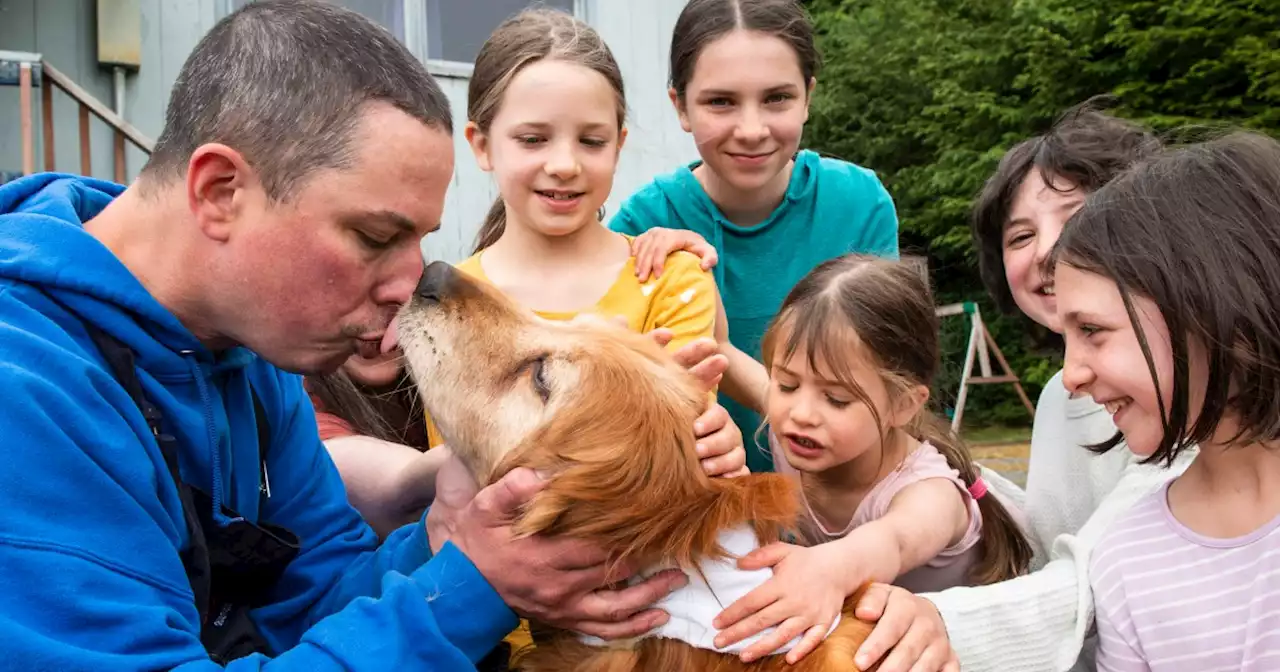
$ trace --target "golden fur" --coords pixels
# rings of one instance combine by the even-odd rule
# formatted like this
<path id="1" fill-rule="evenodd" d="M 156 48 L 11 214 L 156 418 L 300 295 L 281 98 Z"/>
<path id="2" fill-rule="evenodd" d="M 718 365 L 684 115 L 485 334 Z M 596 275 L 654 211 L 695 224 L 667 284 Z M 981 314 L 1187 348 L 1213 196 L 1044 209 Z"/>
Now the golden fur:
<path id="1" fill-rule="evenodd" d="M 775 540 L 797 519 L 799 500 L 793 482 L 775 473 L 732 479 L 706 477 L 695 453 L 692 425 L 708 401 L 695 380 L 650 339 L 599 319 L 560 323 L 541 320 L 493 289 L 439 262 L 429 265 L 413 299 L 399 315 L 399 333 L 409 369 L 419 385 L 423 403 L 449 444 L 482 484 L 492 483 L 515 467 L 529 467 L 551 475 L 550 484 L 527 506 L 516 525 L 518 535 L 546 534 L 588 539 L 611 551 L 611 561 L 643 568 L 674 562 L 689 568 L 705 557 L 724 557 L 716 537 L 721 530 L 751 523 L 763 544 Z M 519 668 L 533 672 L 667 672 L 673 670 L 786 670 L 830 672 L 855 670 L 852 656 L 871 628 L 853 617 L 850 598 L 840 625 L 818 649 L 794 667 L 775 655 L 747 665 L 734 655 L 699 649 L 675 640 L 648 637 L 602 648 L 581 643 L 573 633 L 558 631 L 519 658 Z"/>

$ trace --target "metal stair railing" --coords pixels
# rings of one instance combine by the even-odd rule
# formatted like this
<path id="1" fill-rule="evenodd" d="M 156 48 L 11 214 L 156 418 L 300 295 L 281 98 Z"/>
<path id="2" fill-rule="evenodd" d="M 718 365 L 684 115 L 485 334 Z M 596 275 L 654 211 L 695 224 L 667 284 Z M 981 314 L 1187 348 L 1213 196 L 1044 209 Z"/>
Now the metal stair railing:
<path id="1" fill-rule="evenodd" d="M 41 106 L 44 171 L 55 171 L 55 132 L 53 94 L 54 88 L 60 89 L 79 105 L 80 175 L 92 175 L 90 125 L 91 115 L 97 116 L 113 130 L 114 179 L 118 184 L 126 181 L 126 142 L 131 143 L 149 156 L 154 146 L 154 142 L 42 58 L 41 54 L 0 50 L 0 84 L 11 83 L 15 70 L 20 102 L 20 129 L 22 141 L 22 169 L 24 176 L 36 172 L 35 144 L 36 140 L 33 107 L 34 88 L 41 88 Z"/>

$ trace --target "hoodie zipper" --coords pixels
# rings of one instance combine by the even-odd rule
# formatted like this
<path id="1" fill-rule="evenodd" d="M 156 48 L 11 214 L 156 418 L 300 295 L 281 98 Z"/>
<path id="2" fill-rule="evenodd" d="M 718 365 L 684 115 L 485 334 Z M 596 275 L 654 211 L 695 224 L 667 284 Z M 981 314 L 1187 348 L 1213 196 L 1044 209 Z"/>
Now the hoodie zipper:
<path id="1" fill-rule="evenodd" d="M 185 357 L 194 377 L 201 401 L 206 430 L 207 448 L 211 456 L 211 465 L 212 477 L 211 486 L 212 512 L 215 519 L 225 523 L 226 519 L 222 512 L 222 495 L 223 491 L 222 474 L 220 455 L 217 444 L 217 435 L 211 399 L 203 371 L 195 357 L 195 352 L 191 350 L 183 350 L 178 353 Z"/>

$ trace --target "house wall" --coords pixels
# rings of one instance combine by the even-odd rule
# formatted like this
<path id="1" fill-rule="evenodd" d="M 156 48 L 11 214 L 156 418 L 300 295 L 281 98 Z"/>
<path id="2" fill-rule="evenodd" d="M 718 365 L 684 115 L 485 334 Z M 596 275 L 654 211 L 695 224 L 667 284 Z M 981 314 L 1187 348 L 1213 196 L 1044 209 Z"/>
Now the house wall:
<path id="1" fill-rule="evenodd" d="M 614 213 L 622 199 L 658 174 L 696 157 L 692 141 L 680 129 L 666 94 L 667 59 L 671 30 L 686 0 L 580 0 L 582 17 L 599 30 L 622 67 L 628 97 L 629 137 L 623 152 L 607 210 Z M 153 140 L 161 132 L 167 96 L 186 57 L 203 34 L 228 10 L 229 0 L 141 0 L 142 68 L 127 77 L 124 117 Z M 113 107 L 112 72 L 96 65 L 95 0 L 0 0 L 0 50 L 37 52 L 109 107 Z M 459 131 L 455 141 L 457 153 L 454 180 L 448 194 L 442 228 L 423 242 L 428 258 L 458 261 L 468 254 L 480 223 L 497 193 L 491 178 L 478 169 Z M 72 99 L 56 90 L 54 103 L 57 170 L 69 172 L 79 171 L 78 110 Z M 18 87 L 0 87 L 0 154 L 0 172 L 21 170 L 21 140 L 18 128 Z M 457 128 L 465 122 L 467 80 L 464 68 L 431 66 L 453 107 Z M 94 176 L 109 179 L 112 175 L 112 133 L 96 117 L 91 124 Z M 146 157 L 130 145 L 126 163 L 130 180 L 136 175 Z M 35 95 L 33 115 L 39 127 L 40 95 Z M 37 167 L 42 168 L 43 148 L 36 144 Z"/>
<path id="2" fill-rule="evenodd" d="M 108 107 L 114 108 L 112 71 L 100 67 L 96 60 L 96 2 L 92 0 L 0 0 L 0 50 L 36 52 Z M 141 0 L 142 69 L 127 79 L 125 102 L 126 119 L 153 140 L 162 128 L 165 100 L 181 65 L 202 34 L 213 24 L 216 0 Z M 68 96 L 56 89 L 54 95 L 56 170 L 79 173 L 79 126 L 78 105 Z M 19 117 L 19 88 L 6 86 L 0 88 L 0 129 L 0 171 L 21 171 L 21 139 L 17 121 Z M 113 175 L 113 132 L 95 116 L 91 121 L 92 174 L 109 180 Z M 130 180 L 145 161 L 145 155 L 128 143 L 126 164 Z M 43 169 L 43 138 L 36 139 L 37 169 Z M 41 120 L 40 97 L 36 91 L 33 113 L 37 128 Z"/>

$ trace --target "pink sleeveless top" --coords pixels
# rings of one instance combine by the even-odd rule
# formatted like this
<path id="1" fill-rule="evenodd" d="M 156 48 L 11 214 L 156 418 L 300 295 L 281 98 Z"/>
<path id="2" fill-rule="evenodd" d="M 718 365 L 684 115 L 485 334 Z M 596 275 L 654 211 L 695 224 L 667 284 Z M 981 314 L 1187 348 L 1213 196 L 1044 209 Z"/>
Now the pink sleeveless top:
<path id="1" fill-rule="evenodd" d="M 927 479 L 940 478 L 953 482 L 964 499 L 970 514 L 968 528 L 960 540 L 924 564 L 899 576 L 893 583 L 916 593 L 940 591 L 950 587 L 970 585 L 970 570 L 979 558 L 978 543 L 982 528 L 982 518 L 976 502 L 961 479 L 957 470 L 951 468 L 942 454 L 929 443 L 922 443 L 902 464 L 871 489 L 861 502 L 847 526 L 839 530 L 829 530 L 820 522 L 805 497 L 805 514 L 799 525 L 803 544 L 812 546 L 842 538 L 855 528 L 885 515 L 893 499 L 903 488 Z M 798 477 L 800 473 L 788 463 L 780 446 L 770 433 L 770 443 L 777 472 Z"/>

